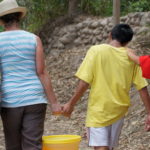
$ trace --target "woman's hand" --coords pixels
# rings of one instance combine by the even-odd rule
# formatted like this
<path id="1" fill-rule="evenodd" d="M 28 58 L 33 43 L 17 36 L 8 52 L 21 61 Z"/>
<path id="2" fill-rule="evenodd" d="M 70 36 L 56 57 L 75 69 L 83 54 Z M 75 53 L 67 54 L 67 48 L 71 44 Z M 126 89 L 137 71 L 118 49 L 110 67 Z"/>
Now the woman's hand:
<path id="1" fill-rule="evenodd" d="M 51 104 L 51 110 L 53 115 L 60 115 L 62 112 L 62 106 L 58 103 L 55 103 Z"/>

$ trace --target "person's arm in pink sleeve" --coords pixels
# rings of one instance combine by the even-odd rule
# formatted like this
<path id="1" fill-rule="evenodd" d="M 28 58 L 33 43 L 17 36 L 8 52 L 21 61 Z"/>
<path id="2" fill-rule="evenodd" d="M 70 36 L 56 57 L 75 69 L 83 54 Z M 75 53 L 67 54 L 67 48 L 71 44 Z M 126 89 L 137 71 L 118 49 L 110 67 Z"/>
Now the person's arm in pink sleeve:
<path id="1" fill-rule="evenodd" d="M 150 56 L 148 55 L 144 55 L 146 56 L 140 56 L 140 60 L 139 58 L 141 69 L 142 69 L 142 73 L 143 77 L 148 78 L 146 79 L 150 79 Z"/>

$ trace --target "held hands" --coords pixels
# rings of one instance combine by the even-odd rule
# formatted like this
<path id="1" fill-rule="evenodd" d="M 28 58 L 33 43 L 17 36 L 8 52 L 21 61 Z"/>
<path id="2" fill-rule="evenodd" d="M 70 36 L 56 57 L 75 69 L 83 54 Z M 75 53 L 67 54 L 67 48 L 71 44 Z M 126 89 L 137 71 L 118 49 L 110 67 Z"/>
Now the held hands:
<path id="1" fill-rule="evenodd" d="M 66 117 L 70 117 L 73 110 L 73 106 L 71 106 L 71 105 L 69 102 L 67 103 L 63 106 L 62 106 L 58 103 L 52 104 L 51 106 L 52 114 L 55 115 L 62 115 Z"/>

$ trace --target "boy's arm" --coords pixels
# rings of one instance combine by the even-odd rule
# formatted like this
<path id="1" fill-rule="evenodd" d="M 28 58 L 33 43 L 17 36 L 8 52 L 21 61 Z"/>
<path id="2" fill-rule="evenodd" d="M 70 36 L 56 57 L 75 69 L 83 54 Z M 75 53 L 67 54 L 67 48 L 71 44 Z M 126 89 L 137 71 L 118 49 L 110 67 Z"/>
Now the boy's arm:
<path id="1" fill-rule="evenodd" d="M 63 114 L 67 116 L 70 116 L 72 112 L 74 107 L 77 102 L 88 88 L 89 86 L 90 85 L 86 82 L 82 80 L 80 80 L 78 85 L 77 86 L 77 87 L 74 94 L 69 101 L 69 102 L 64 105 L 63 110 Z"/>
<path id="2" fill-rule="evenodd" d="M 139 56 L 135 55 L 134 51 L 130 49 L 127 49 L 127 53 L 130 59 L 136 63 L 136 64 L 140 64 L 139 60 Z"/>
<path id="3" fill-rule="evenodd" d="M 140 96 L 145 106 L 147 112 L 147 116 L 146 120 L 145 129 L 148 131 L 150 131 L 150 97 L 148 93 L 147 87 L 145 87 L 139 90 Z"/>

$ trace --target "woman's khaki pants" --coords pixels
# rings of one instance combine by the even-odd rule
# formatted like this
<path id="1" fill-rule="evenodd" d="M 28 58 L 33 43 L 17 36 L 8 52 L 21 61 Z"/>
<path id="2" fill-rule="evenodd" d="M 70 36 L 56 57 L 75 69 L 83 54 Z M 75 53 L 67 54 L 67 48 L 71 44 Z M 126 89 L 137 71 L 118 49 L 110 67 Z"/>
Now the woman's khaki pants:
<path id="1" fill-rule="evenodd" d="M 42 137 L 43 133 L 45 116 L 46 112 L 46 104 L 35 104 L 37 105 L 32 105 L 28 106 L 13 108 L 2 108 L 1 111 L 2 120 L 4 129 L 5 141 L 6 146 L 6 150 L 41 150 L 42 148 Z"/>

